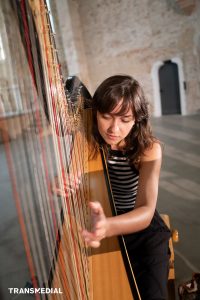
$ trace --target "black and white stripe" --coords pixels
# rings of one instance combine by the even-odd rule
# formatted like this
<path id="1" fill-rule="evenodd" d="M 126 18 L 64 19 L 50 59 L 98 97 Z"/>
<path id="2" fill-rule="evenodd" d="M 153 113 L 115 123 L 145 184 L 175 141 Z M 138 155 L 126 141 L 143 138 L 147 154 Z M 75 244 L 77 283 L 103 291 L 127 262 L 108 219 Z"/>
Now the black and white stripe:
<path id="1" fill-rule="evenodd" d="M 123 152 L 115 150 L 111 150 L 107 161 L 109 177 L 110 177 L 111 186 L 117 211 L 118 212 L 125 212 L 133 209 L 135 202 L 137 193 L 139 173 L 134 166 L 130 162 L 126 154 L 123 154 Z"/>

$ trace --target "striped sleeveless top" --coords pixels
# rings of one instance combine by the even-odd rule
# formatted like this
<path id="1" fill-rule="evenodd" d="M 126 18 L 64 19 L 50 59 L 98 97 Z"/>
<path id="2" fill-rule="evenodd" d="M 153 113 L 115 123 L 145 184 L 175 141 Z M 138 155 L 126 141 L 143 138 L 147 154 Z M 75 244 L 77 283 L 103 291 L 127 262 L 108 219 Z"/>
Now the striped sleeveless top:
<path id="1" fill-rule="evenodd" d="M 108 171 L 112 190 L 113 195 L 116 209 L 118 214 L 127 212 L 133 209 L 135 204 L 137 193 L 139 174 L 138 170 L 134 166 L 134 165 L 130 163 L 128 156 L 121 151 L 115 150 L 110 150 L 107 160 Z"/>

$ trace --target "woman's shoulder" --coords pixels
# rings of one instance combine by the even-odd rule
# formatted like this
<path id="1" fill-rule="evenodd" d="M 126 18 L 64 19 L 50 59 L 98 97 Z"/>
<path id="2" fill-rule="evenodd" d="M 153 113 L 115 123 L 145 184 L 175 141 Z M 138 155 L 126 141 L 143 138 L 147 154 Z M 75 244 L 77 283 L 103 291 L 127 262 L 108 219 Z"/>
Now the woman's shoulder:
<path id="1" fill-rule="evenodd" d="M 140 162 L 141 160 L 141 162 L 148 161 L 158 160 L 162 158 L 162 150 L 161 143 L 158 141 L 154 141 L 152 145 L 150 146 L 152 147 L 147 148 L 141 156 Z"/>

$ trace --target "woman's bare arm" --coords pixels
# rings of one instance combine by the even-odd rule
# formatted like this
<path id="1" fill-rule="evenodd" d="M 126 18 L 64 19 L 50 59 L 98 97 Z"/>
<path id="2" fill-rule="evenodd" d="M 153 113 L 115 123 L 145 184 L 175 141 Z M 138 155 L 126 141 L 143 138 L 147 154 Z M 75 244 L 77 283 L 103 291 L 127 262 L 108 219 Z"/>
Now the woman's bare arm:
<path id="1" fill-rule="evenodd" d="M 136 202 L 134 210 L 124 214 L 117 216 L 106 218 L 100 203 L 94 202 L 90 204 L 92 215 L 92 219 L 93 227 L 91 232 L 84 230 L 83 235 L 88 245 L 94 247 L 98 247 L 102 238 L 132 233 L 145 229 L 150 223 L 152 219 L 155 209 L 157 201 L 158 189 L 159 178 L 162 156 L 162 152 L 161 147 L 159 143 L 154 143 L 152 148 L 146 151 L 144 155 L 141 158 L 139 170 L 140 173 L 139 178 L 138 188 Z"/>

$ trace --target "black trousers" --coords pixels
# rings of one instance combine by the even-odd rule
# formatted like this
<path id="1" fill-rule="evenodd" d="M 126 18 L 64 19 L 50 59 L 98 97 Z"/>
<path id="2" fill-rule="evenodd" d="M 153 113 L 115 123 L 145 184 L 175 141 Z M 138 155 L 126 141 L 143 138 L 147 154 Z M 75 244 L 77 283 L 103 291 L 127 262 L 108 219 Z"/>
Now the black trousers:
<path id="1" fill-rule="evenodd" d="M 133 269 L 136 280 L 140 294 L 142 300 L 168 300 L 167 291 L 167 284 L 169 265 L 169 257 L 163 258 L 164 257 L 159 258 L 158 256 L 152 256 L 148 257 L 145 257 L 141 260 L 133 262 Z"/>
<path id="2" fill-rule="evenodd" d="M 156 215 L 150 226 L 144 230 L 140 232 L 125 236 L 124 237 L 128 253 L 141 297 L 142 300 L 168 300 L 167 291 L 167 286 L 169 267 L 169 259 L 170 255 L 169 244 L 169 239 L 171 235 L 171 232 L 160 218 L 160 216 Z"/>

